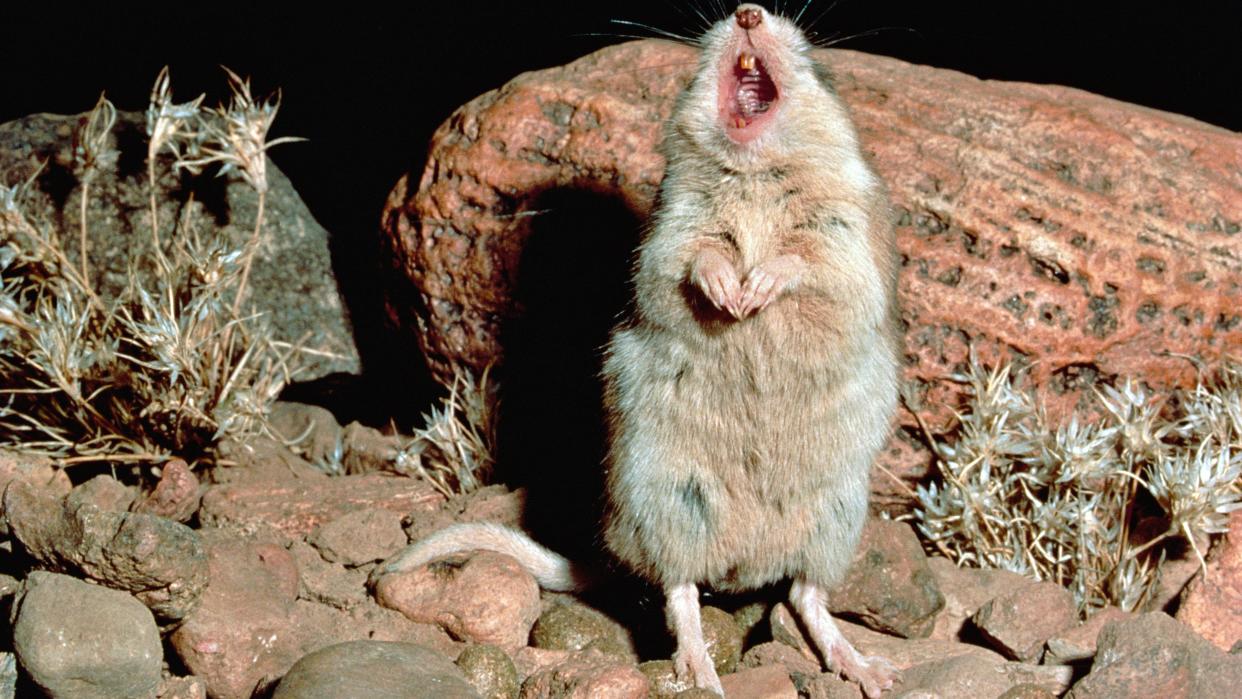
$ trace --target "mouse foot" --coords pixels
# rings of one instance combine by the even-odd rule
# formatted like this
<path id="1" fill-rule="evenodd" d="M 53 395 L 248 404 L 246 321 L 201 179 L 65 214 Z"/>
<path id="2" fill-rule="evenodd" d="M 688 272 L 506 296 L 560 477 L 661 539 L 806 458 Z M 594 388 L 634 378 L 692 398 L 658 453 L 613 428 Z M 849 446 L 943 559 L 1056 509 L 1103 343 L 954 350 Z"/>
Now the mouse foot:
<path id="1" fill-rule="evenodd" d="M 825 654 L 827 663 L 846 678 L 859 684 L 864 695 L 870 699 L 877 699 L 884 690 L 891 689 L 900 676 L 898 668 L 885 658 L 878 656 L 861 656 L 847 641 L 830 649 Z"/>
<path id="2" fill-rule="evenodd" d="M 801 579 L 795 581 L 791 589 L 790 599 L 829 668 L 858 683 L 867 699 L 877 699 L 884 690 L 890 689 L 900 676 L 899 670 L 887 659 L 877 656 L 862 656 L 843 635 L 827 610 L 825 590 L 817 585 Z"/>
<path id="3" fill-rule="evenodd" d="M 677 647 L 673 657 L 674 670 L 678 680 L 692 683 L 696 687 L 711 690 L 724 697 L 723 688 L 707 649 L 701 624 L 700 604 L 697 587 L 693 584 L 670 585 L 665 588 L 668 622 L 677 640 Z"/>
<path id="4" fill-rule="evenodd" d="M 724 697 L 723 687 L 712 661 L 705 648 L 701 652 L 687 651 L 679 648 L 673 657 L 675 675 L 679 681 L 691 683 L 696 687 L 713 691 Z"/>

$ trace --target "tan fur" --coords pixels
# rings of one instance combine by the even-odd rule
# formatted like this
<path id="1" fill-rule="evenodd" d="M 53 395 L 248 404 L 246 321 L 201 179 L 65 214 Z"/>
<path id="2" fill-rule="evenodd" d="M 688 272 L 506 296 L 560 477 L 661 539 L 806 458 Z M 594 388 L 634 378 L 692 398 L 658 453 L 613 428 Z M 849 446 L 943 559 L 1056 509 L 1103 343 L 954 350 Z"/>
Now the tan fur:
<path id="1" fill-rule="evenodd" d="M 604 367 L 606 407 L 610 431 L 604 540 L 619 559 L 665 589 L 669 622 L 678 642 L 673 661 L 678 676 L 723 695 L 701 628 L 697 584 L 739 590 L 794 577 L 790 599 L 827 664 L 854 679 L 871 699 L 893 684 L 897 670 L 883 658 L 863 657 L 844 638 L 825 607 L 825 590 L 839 581 L 852 557 L 866 513 L 870 465 L 886 440 L 897 394 L 896 257 L 886 192 L 865 161 L 843 104 L 818 78 L 800 30 L 754 5 L 741 5 L 735 19 L 722 20 L 706 34 L 700 71 L 676 108 L 664 145 L 668 166 L 653 227 L 641 245 L 635 280 L 637 311 L 611 338 Z M 567 561 L 517 532 L 493 525 L 466 525 L 448 529 L 406 549 L 378 568 L 375 577 L 412 568 L 447 553 L 481 547 L 514 555 L 550 589 L 578 589 L 586 580 Z M 757 52 L 780 91 L 779 112 L 748 142 L 732 140 L 721 126 L 721 69 L 738 60 L 741 43 Z"/>
<path id="2" fill-rule="evenodd" d="M 611 338 L 604 369 L 611 436 L 605 541 L 616 555 L 646 577 L 667 585 L 706 583 L 717 588 L 750 588 L 791 576 L 828 586 L 837 583 L 850 561 L 866 513 L 869 469 L 888 434 L 896 401 L 897 359 L 893 295 L 896 266 L 889 207 L 883 186 L 865 162 L 843 104 L 814 77 L 807 45 L 795 28 L 769 16 L 765 26 L 790 48 L 785 62 L 769 68 L 783 88 L 780 118 L 748 149 L 727 143 L 716 124 L 716 70 L 732 27 L 726 21 L 707 34 L 700 72 L 677 107 L 663 147 L 669 163 L 652 229 L 641 245 L 635 281 L 637 313 Z M 741 280 L 766 261 L 792 253 L 803 263 L 800 278 L 769 307 L 739 320 L 713 307 L 690 279 L 697 255 L 707 247 L 724 252 Z"/>

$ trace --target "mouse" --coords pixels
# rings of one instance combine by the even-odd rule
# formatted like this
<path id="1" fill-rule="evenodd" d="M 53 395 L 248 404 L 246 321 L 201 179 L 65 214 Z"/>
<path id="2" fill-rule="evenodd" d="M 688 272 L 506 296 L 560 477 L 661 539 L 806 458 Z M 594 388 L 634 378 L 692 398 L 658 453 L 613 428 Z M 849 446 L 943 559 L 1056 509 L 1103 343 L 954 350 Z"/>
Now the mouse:
<path id="1" fill-rule="evenodd" d="M 845 638 L 827 609 L 827 593 L 842 580 L 853 558 L 868 511 L 870 468 L 889 437 L 898 394 L 897 259 L 891 208 L 885 185 L 871 168 L 829 72 L 811 56 L 813 46 L 794 22 L 748 2 L 703 34 L 698 69 L 672 111 L 662 144 L 667 166 L 655 209 L 636 253 L 633 311 L 615 328 L 605 349 L 602 370 L 608 438 L 602 527 L 604 544 L 619 562 L 663 589 L 668 625 L 675 638 L 674 667 L 679 678 L 724 695 L 701 630 L 700 586 L 721 591 L 747 590 L 790 579 L 790 602 L 827 666 L 856 682 L 870 698 L 892 686 L 899 674 L 889 660 L 861 655 Z M 514 530 L 492 525 L 455 525 L 414 544 L 377 568 L 372 579 L 466 549 L 485 548 L 513 555 L 548 589 L 575 591 L 590 583 L 592 574 Z"/>

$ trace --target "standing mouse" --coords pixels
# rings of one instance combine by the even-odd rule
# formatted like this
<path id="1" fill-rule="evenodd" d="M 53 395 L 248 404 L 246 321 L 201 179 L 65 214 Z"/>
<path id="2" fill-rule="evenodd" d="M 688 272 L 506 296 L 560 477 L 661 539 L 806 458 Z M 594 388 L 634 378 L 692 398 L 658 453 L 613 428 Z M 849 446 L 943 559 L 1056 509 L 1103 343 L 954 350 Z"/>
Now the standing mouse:
<path id="1" fill-rule="evenodd" d="M 604 367 L 611 435 L 605 539 L 619 559 L 664 587 L 670 624 L 678 639 L 674 665 L 699 686 L 721 691 L 700 629 L 698 583 L 718 589 L 749 589 L 792 576 L 791 601 L 827 663 L 857 681 L 869 697 L 890 686 L 895 672 L 886 660 L 861 657 L 841 634 L 825 608 L 825 592 L 841 580 L 851 561 L 867 512 L 870 467 L 889 435 L 897 395 L 896 266 L 894 234 L 885 187 L 867 164 L 847 113 L 802 33 L 792 22 L 745 3 L 705 34 L 699 71 L 674 110 L 664 145 L 667 167 L 652 228 L 641 245 L 634 285 L 638 305 L 632 320 L 613 333 Z"/>
<path id="2" fill-rule="evenodd" d="M 898 363 L 895 303 L 895 243 L 885 187 L 866 162 L 845 108 L 795 23 L 747 3 L 705 33 L 698 72 L 673 111 L 663 146 L 668 164 L 652 226 L 640 245 L 635 279 L 636 312 L 612 334 L 603 369 L 610 438 L 604 528 L 606 545 L 624 564 L 663 587 L 677 647 L 673 660 L 679 677 L 723 694 L 702 634 L 698 585 L 741 591 L 792 577 L 791 602 L 828 665 L 858 682 L 869 698 L 892 686 L 897 670 L 883 658 L 861 656 L 839 631 L 826 608 L 826 591 L 841 580 L 852 559 L 867 512 L 870 467 L 887 439 L 896 404 Z M 373 579 L 461 550 L 485 548 L 515 555 L 548 589 L 577 589 L 584 579 L 569 562 L 517 532 L 493 525 L 456 525 L 411 546 L 376 569 Z"/>

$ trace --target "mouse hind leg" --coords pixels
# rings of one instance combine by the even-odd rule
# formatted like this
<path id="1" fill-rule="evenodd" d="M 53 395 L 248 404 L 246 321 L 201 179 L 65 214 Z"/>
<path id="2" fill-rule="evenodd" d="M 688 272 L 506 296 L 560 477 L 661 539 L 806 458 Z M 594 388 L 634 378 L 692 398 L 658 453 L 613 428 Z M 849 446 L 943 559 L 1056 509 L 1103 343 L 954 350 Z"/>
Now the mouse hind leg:
<path id="1" fill-rule="evenodd" d="M 884 657 L 861 655 L 843 635 L 827 609 L 825 591 L 822 587 L 803 578 L 796 579 L 791 587 L 790 600 L 829 668 L 858 683 L 866 696 L 871 699 L 878 698 L 883 690 L 891 688 L 899 676 L 897 668 Z"/>
<path id="2" fill-rule="evenodd" d="M 692 682 L 696 687 L 712 690 L 724 697 L 724 692 L 713 662 L 708 654 L 701 623 L 699 592 L 695 584 L 685 583 L 665 586 L 667 620 L 676 640 L 676 649 L 673 659 L 676 674 L 679 679 Z"/>

